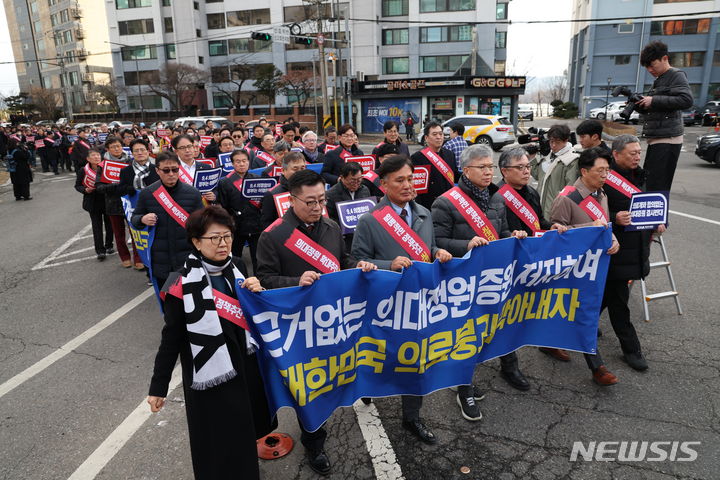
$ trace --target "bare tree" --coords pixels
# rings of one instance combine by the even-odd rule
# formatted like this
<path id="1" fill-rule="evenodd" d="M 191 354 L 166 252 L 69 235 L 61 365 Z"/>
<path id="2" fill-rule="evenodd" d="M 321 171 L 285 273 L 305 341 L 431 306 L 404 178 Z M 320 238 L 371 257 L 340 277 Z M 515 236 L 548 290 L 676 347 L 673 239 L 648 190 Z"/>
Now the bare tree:
<path id="1" fill-rule="evenodd" d="M 234 108 L 239 109 L 249 106 L 253 101 L 258 96 L 252 92 L 243 92 L 242 89 L 245 83 L 254 77 L 254 69 L 253 65 L 233 63 L 229 67 L 229 71 L 224 78 L 213 78 L 213 83 L 230 84 L 228 85 L 212 85 L 216 90 L 227 98 L 233 104 Z"/>
<path id="2" fill-rule="evenodd" d="M 41 119 L 47 119 L 54 120 L 58 106 L 59 91 L 56 89 L 48 89 L 37 87 L 32 87 L 29 91 L 29 97 L 35 107 L 35 110 L 39 112 Z"/>
<path id="3" fill-rule="evenodd" d="M 304 70 L 290 70 L 288 73 L 280 77 L 278 84 L 278 91 L 284 95 L 295 98 L 297 103 L 304 108 L 311 97 L 316 83 L 316 78 L 311 72 Z"/>
<path id="4" fill-rule="evenodd" d="M 565 102 L 568 91 L 567 73 L 566 70 L 562 76 L 551 77 L 547 84 L 547 91 L 550 96 L 550 100 L 560 100 Z"/>
<path id="5" fill-rule="evenodd" d="M 103 104 L 107 105 L 112 112 L 116 113 L 120 113 L 119 95 L 129 93 L 128 87 L 118 84 L 111 75 L 107 82 L 95 84 L 90 90 L 90 94 L 99 105 Z"/>
<path id="6" fill-rule="evenodd" d="M 158 82 L 148 83 L 147 87 L 154 93 L 170 102 L 172 109 L 179 110 L 187 106 L 188 98 L 192 98 L 189 93 L 200 88 L 204 83 L 208 81 L 209 77 L 207 72 L 186 64 L 180 63 L 165 63 L 159 72 Z"/>
<path id="7" fill-rule="evenodd" d="M 268 105 L 271 105 L 275 100 L 275 95 L 279 87 L 280 77 L 284 74 L 272 64 L 261 64 L 256 70 L 254 86 L 257 90 L 257 94 L 264 96 L 267 100 Z"/>

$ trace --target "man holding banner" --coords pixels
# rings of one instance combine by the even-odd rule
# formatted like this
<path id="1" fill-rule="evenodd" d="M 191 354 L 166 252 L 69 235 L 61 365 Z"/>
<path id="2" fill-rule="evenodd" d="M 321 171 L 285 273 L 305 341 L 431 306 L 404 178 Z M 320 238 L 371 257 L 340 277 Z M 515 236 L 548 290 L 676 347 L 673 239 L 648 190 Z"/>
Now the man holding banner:
<path id="1" fill-rule="evenodd" d="M 196 151 L 193 138 L 185 133 L 174 138 L 171 143 L 172 147 L 180 161 L 179 168 L 179 180 L 182 182 L 192 186 L 194 182 L 195 174 L 197 170 L 203 170 L 213 168 L 208 165 L 196 161 Z M 216 197 L 214 192 L 210 191 L 202 194 L 202 198 L 211 203 L 215 202 Z"/>
<path id="2" fill-rule="evenodd" d="M 610 155 L 603 149 L 595 147 L 582 152 L 578 160 L 578 167 L 581 175 L 574 185 L 565 187 L 558 195 L 553 202 L 550 214 L 551 222 L 560 224 L 571 228 L 590 226 L 608 226 L 609 218 L 608 201 L 603 189 L 609 170 Z M 594 381 L 599 385 L 604 386 L 615 385 L 619 379 L 606 368 L 598 349 L 596 355 L 584 354 L 588 366 L 592 371 Z M 619 251 L 619 243 L 613 234 L 612 247 L 606 252 L 612 256 Z M 553 354 L 544 349 L 544 353 Z"/>
<path id="3" fill-rule="evenodd" d="M 335 222 L 323 217 L 322 212 L 326 202 L 326 193 L 324 180 L 318 173 L 311 170 L 303 170 L 292 175 L 288 182 L 291 206 L 285 215 L 276 221 L 261 234 L 258 250 L 258 266 L 257 275 L 263 287 L 270 289 L 297 286 L 310 286 L 323 274 L 353 268 L 361 268 L 364 272 L 377 268 L 372 263 L 356 260 L 347 252 L 339 226 Z M 319 474 L 329 474 L 331 467 L 330 462 L 324 450 L 324 446 L 327 433 L 322 427 L 313 432 L 306 431 L 301 425 L 302 432 L 301 441 L 307 450 L 310 467 Z"/>
<path id="4" fill-rule="evenodd" d="M 457 186 L 437 198 L 432 207 L 432 215 L 437 245 L 445 248 L 455 257 L 462 257 L 470 250 L 496 240 L 509 237 L 526 238 L 528 234 L 523 230 L 510 231 L 506 220 L 504 203 L 501 196 L 497 194 L 499 188 L 492 183 L 494 169 L 492 148 L 482 145 L 473 145 L 463 151 L 460 158 L 460 164 L 463 172 Z M 501 376 L 514 388 L 525 391 L 530 388 L 529 383 L 518 367 L 518 359 L 515 351 L 500 357 L 501 363 Z M 482 398 L 482 394 L 475 394 L 472 384 L 458 387 L 457 400 L 464 418 L 470 421 L 480 420 L 482 415 L 475 401 Z"/>
<path id="5" fill-rule="evenodd" d="M 155 226 L 155 235 L 150 250 L 152 281 L 158 289 L 162 288 L 170 273 L 182 267 L 191 249 L 187 239 L 185 224 L 190 213 L 203 207 L 201 195 L 195 188 L 179 180 L 180 161 L 174 153 L 160 153 L 156 159 L 156 169 L 161 181 L 151 185 L 140 192 L 137 204 L 132 216 L 132 225 L 139 229 L 149 226 Z"/>
<path id="6" fill-rule="evenodd" d="M 370 192 L 368 188 L 362 184 L 363 176 L 363 170 L 360 164 L 353 162 L 348 162 L 341 169 L 338 183 L 332 187 L 327 192 L 327 209 L 329 217 L 340 224 L 339 213 L 336 204 L 340 202 L 352 201 L 370 197 Z M 344 235 L 347 250 L 351 250 L 353 234 L 349 233 Z"/>
<path id="7" fill-rule="evenodd" d="M 380 268 L 399 272 L 413 265 L 413 261 L 428 262 L 437 259 L 443 263 L 452 259 L 452 255 L 446 250 L 437 248 L 430 211 L 414 201 L 415 195 L 413 180 L 414 165 L 407 157 L 399 155 L 385 160 L 378 170 L 386 194 L 373 210 L 361 217 L 356 228 L 352 246 L 352 254 L 356 258 L 374 263 Z M 424 442 L 430 444 L 435 444 L 437 440 L 434 434 L 420 419 L 423 396 L 402 395 L 402 426 Z"/>
<path id="8" fill-rule="evenodd" d="M 454 154 L 443 147 L 444 138 L 442 126 L 435 122 L 430 122 L 424 128 L 424 134 L 427 147 L 415 153 L 410 157 L 415 167 L 421 166 L 429 169 L 429 179 L 427 190 L 418 192 L 417 202 L 429 210 L 436 198 L 452 188 L 453 188 L 458 177 L 457 165 Z"/>

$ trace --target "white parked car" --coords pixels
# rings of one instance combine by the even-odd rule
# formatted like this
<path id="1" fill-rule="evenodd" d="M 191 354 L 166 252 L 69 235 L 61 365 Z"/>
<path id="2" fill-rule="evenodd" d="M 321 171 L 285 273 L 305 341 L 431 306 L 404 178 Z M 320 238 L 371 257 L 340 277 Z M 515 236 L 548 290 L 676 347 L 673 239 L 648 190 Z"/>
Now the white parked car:
<path id="1" fill-rule="evenodd" d="M 224 117 L 209 117 L 182 117 L 175 120 L 173 124 L 173 128 L 180 127 L 184 129 L 188 128 L 191 123 L 195 124 L 196 128 L 206 124 L 207 120 L 212 120 L 214 128 L 219 128 L 225 123 L 229 123 L 228 119 Z"/>
<path id="2" fill-rule="evenodd" d="M 619 116 L 627 104 L 624 100 L 617 102 L 612 102 L 607 104 L 607 108 L 604 106 L 591 109 L 589 113 L 589 118 L 595 118 L 599 120 L 604 120 L 606 112 L 607 111 L 607 118 L 611 121 L 623 122 L 626 120 Z M 639 114 L 637 111 L 633 111 L 629 120 L 633 123 L 637 124 L 639 121 Z"/>
<path id="3" fill-rule="evenodd" d="M 461 124 L 466 128 L 463 137 L 469 144 L 484 144 L 498 151 L 504 146 L 515 142 L 514 128 L 511 122 L 505 117 L 497 115 L 467 115 L 454 117 L 442 123 L 444 133 L 449 137 L 449 126 L 453 123 L 457 122 Z M 424 144 L 424 140 L 422 130 L 418 137 L 418 143 Z"/>

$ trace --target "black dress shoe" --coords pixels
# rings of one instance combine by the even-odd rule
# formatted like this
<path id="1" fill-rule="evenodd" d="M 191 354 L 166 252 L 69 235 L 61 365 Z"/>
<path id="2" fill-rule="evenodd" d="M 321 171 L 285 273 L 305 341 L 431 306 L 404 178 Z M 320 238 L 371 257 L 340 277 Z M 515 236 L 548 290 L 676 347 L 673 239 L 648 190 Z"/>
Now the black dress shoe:
<path id="1" fill-rule="evenodd" d="M 372 399 L 368 397 L 361 397 L 361 401 L 366 405 L 370 405 L 372 403 Z"/>
<path id="2" fill-rule="evenodd" d="M 500 372 L 501 376 L 508 384 L 514 388 L 522 391 L 526 391 L 530 389 L 530 385 L 529 383 L 520 370 L 516 368 L 517 369 L 511 370 L 501 370 Z"/>
<path id="3" fill-rule="evenodd" d="M 307 451 L 308 461 L 310 468 L 315 472 L 321 475 L 327 475 L 331 470 L 331 465 L 326 453 L 322 450 L 318 451 Z"/>
<path id="4" fill-rule="evenodd" d="M 402 423 L 403 428 L 404 428 L 412 433 L 419 439 L 423 442 L 432 445 L 437 443 L 437 439 L 433 433 L 428 427 L 424 425 L 420 419 L 417 419 L 412 421 L 403 420 Z"/>
<path id="5" fill-rule="evenodd" d="M 597 336 L 598 338 L 603 336 L 602 330 L 599 327 L 597 331 Z"/>

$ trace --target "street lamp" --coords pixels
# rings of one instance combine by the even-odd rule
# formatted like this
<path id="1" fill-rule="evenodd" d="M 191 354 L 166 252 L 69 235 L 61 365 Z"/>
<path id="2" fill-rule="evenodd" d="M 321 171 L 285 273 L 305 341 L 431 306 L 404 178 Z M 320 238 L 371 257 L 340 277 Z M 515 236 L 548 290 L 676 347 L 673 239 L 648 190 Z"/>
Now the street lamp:
<path id="1" fill-rule="evenodd" d="M 136 71 L 136 78 L 138 90 L 138 95 L 140 104 L 141 114 L 141 123 L 145 123 L 145 116 L 141 85 L 140 79 L 139 62 L 138 64 L 137 52 L 134 52 L 133 55 L 135 63 Z M 106 41 L 106 43 L 122 47 L 129 48 L 133 48 L 135 47 L 115 42 Z M 120 52 L 120 61 L 123 62 L 122 53 L 122 49 Z"/>
<path id="2" fill-rule="evenodd" d="M 606 97 L 606 101 L 604 118 L 607 122 L 607 112 L 609 100 L 610 86 L 610 82 L 611 84 L 612 77 L 607 77 L 607 82 Z"/>

